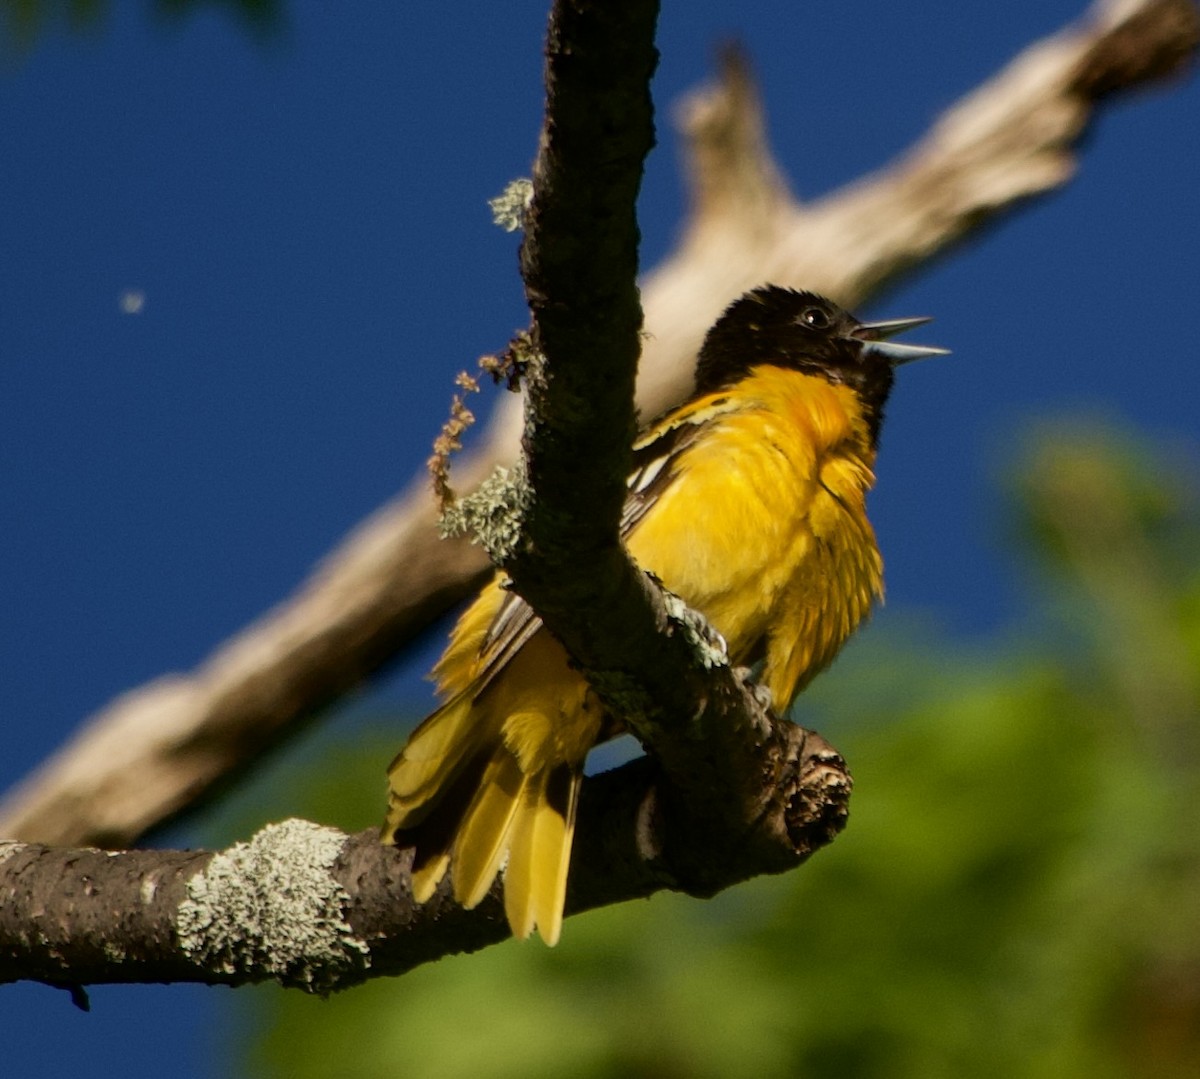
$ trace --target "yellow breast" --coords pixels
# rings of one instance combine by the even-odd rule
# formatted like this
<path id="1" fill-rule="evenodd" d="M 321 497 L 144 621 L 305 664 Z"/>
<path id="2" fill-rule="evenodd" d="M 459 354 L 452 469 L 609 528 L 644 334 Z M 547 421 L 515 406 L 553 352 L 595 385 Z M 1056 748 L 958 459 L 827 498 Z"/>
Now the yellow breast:
<path id="1" fill-rule="evenodd" d="M 628 537 L 628 547 L 639 564 L 657 573 L 666 586 L 706 615 L 727 640 L 734 663 L 765 661 L 762 677 L 778 708 L 786 708 L 802 686 L 830 661 L 882 591 L 882 564 L 865 508 L 865 495 L 873 483 L 873 449 L 853 390 L 818 377 L 773 367 L 760 367 L 737 386 L 737 408 L 716 412 L 705 435 L 684 451 L 677 465 L 678 476 Z M 697 413 L 706 409 L 704 398 L 695 405 Z M 707 407 L 723 396 L 712 394 Z"/>

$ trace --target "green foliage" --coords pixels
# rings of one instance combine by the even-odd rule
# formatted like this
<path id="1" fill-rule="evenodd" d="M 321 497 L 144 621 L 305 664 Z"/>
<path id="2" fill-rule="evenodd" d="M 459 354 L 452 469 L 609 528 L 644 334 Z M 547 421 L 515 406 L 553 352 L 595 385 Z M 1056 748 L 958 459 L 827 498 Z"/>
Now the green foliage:
<path id="1" fill-rule="evenodd" d="M 100 26 L 109 7 L 105 0 L 0 0 L 0 43 L 24 49 L 29 47 L 49 29 L 64 24 L 73 32 L 91 31 Z M 227 10 L 247 28 L 261 36 L 274 32 L 282 22 L 283 8 L 281 0 L 154 0 L 148 5 L 156 16 L 168 18 L 183 17 L 202 7 L 217 7 Z"/>
<path id="2" fill-rule="evenodd" d="M 101 13 L 103 0 L 0 0 L 0 28 L 3 32 L 2 39 L 27 47 L 45 26 L 52 21 L 64 20 L 71 29 L 78 31 L 94 26 Z"/>
<path id="3" fill-rule="evenodd" d="M 844 835 L 799 872 L 751 883 L 705 903 L 670 895 L 569 920 L 559 949 L 512 943 L 321 1001 L 272 989 L 257 994 L 260 1039 L 248 1050 L 255 1076 L 457 1076 L 936 1077 L 1180 1077 L 1200 1074 L 1200 781 L 1196 722 L 1200 703 L 1200 522 L 1185 480 L 1147 450 L 1094 430 L 1062 431 L 1032 440 L 1015 486 L 1018 518 L 1044 602 L 1020 646 L 971 655 L 930 634 L 922 647 L 872 632 L 805 696 L 803 721 L 833 735 L 857 776 L 851 824 Z M 314 780 L 328 806 L 361 800 L 365 773 L 323 764 Z M 387 752 L 364 754 L 374 791 Z"/>

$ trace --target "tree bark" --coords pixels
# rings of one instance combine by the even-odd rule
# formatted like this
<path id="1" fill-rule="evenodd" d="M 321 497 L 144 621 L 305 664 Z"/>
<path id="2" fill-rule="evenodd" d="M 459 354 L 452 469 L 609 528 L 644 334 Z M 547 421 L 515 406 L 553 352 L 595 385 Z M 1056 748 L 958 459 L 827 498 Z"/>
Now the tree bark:
<path id="1" fill-rule="evenodd" d="M 80 988 L 86 984 L 182 982 L 240 985 L 269 980 L 319 994 L 349 987 L 373 977 L 399 974 L 444 955 L 477 950 L 509 936 L 499 882 L 481 905 L 468 912 L 452 901 L 447 884 L 426 904 L 414 904 L 409 887 L 411 853 L 382 845 L 374 829 L 351 836 L 305 821 L 291 820 L 266 827 L 249 841 L 221 852 L 140 850 L 119 852 L 55 848 L 38 844 L 0 843 L 0 984 L 26 978 L 72 990 L 77 1003 L 87 1001 Z M 818 737 L 795 729 L 790 760 L 779 764 L 791 783 L 779 793 L 787 802 L 790 854 L 773 867 L 752 858 L 713 861 L 703 849 L 688 849 L 696 830 L 676 837 L 656 807 L 661 778 L 646 757 L 588 781 L 582 795 L 567 906 L 568 915 L 686 885 L 692 863 L 712 865 L 705 886 L 714 891 L 768 869 L 796 865 L 834 837 L 844 821 L 850 785 L 840 758 Z"/>

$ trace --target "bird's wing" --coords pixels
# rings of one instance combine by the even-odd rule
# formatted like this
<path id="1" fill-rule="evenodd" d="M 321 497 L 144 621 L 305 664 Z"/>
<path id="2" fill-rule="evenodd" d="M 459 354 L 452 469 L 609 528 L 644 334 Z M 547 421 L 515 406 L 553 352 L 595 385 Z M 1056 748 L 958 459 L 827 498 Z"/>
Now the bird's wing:
<path id="1" fill-rule="evenodd" d="M 520 650 L 542 627 L 542 620 L 517 593 L 509 591 L 505 596 L 487 632 L 479 651 L 480 662 L 477 670 L 473 696 L 477 698 Z"/>
<path id="2" fill-rule="evenodd" d="M 656 421 L 633 446 L 634 469 L 627 480 L 628 492 L 620 523 L 621 539 L 626 539 L 634 528 L 657 502 L 662 494 L 676 479 L 679 461 L 686 450 L 700 438 L 706 426 L 719 416 L 745 407 L 735 403 L 726 394 L 710 394 L 675 409 Z"/>

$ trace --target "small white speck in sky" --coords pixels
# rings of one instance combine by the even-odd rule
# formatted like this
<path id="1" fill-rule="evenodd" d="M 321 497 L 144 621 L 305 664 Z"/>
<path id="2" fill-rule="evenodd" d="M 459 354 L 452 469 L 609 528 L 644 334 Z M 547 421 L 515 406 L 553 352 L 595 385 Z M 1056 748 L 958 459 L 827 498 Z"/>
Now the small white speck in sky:
<path id="1" fill-rule="evenodd" d="M 119 306 L 122 313 L 128 315 L 136 315 L 142 312 L 145 304 L 146 296 L 143 290 L 135 288 L 125 288 L 119 296 Z"/>

